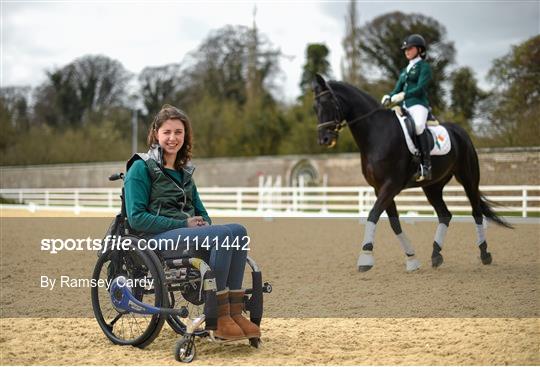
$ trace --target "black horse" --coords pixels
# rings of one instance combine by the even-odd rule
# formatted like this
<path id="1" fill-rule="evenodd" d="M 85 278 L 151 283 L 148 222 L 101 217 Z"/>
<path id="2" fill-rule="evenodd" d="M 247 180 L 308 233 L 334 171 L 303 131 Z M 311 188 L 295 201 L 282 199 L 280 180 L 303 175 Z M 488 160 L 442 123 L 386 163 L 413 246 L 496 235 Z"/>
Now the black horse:
<path id="1" fill-rule="evenodd" d="M 472 215 L 476 224 L 478 244 L 482 263 L 486 265 L 492 263 L 492 256 L 487 250 L 483 221 L 484 216 L 500 225 L 512 228 L 509 224 L 497 216 L 490 206 L 490 202 L 479 191 L 480 172 L 477 153 L 469 136 L 459 125 L 450 123 L 440 124 L 448 130 L 452 147 L 447 155 L 432 156 L 432 180 L 416 182 L 414 178 L 418 167 L 417 158 L 410 153 L 405 142 L 404 133 L 399 123 L 394 111 L 384 108 L 369 95 L 346 83 L 333 81 L 327 82 L 318 74 L 312 84 L 315 97 L 315 108 L 319 122 L 318 125 L 319 145 L 333 146 L 336 142 L 341 128 L 348 125 L 357 145 L 360 149 L 363 174 L 369 184 L 374 187 L 377 199 L 368 216 L 362 248 L 357 264 L 359 271 L 368 271 L 374 265 L 373 250 L 375 228 L 382 212 L 386 210 L 391 227 L 401 243 L 407 258 L 407 271 L 419 269 L 419 262 L 414 256 L 414 249 L 407 237 L 402 231 L 394 199 L 403 189 L 421 186 L 428 200 L 437 213 L 439 224 L 437 228 L 433 245 L 432 266 L 437 267 L 443 263 L 441 252 L 446 232 L 452 216 L 443 199 L 443 189 L 453 176 L 462 184 L 472 207 Z"/>

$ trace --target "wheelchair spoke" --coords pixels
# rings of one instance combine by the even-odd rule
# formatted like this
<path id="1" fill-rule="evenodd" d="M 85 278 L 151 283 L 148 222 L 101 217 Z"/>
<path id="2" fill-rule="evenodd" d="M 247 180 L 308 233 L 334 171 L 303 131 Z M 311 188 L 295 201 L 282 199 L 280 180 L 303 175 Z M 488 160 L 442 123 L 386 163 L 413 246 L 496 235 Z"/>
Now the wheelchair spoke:
<path id="1" fill-rule="evenodd" d="M 124 326 L 124 320 L 125 319 L 121 318 L 121 326 L 119 332 L 120 330 L 121 336 L 124 340 L 125 339 Z"/>
<path id="2" fill-rule="evenodd" d="M 131 334 L 130 332 L 130 338 L 134 338 L 132 337 L 135 335 L 133 331 L 132 324 L 133 324 L 129 319 L 127 322 L 129 326 Z"/>
<path id="3" fill-rule="evenodd" d="M 134 320 L 135 324 L 141 333 L 141 335 L 144 331 L 141 328 L 138 321 L 138 318 L 136 317 L 132 314 L 130 314 L 131 316 Z"/>
<path id="4" fill-rule="evenodd" d="M 116 322 L 124 315 L 120 313 L 118 313 L 116 317 L 109 323 L 109 326 L 113 327 Z"/>

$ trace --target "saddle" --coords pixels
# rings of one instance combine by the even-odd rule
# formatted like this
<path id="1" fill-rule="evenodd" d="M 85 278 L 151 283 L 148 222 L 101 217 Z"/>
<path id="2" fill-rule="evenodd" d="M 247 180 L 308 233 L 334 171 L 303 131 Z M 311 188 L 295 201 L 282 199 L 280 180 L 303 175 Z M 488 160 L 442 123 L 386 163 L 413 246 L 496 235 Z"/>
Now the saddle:
<path id="1" fill-rule="evenodd" d="M 408 111 L 400 106 L 394 106 L 392 109 L 400 116 L 404 117 L 407 130 L 416 148 L 419 150 L 419 143 L 418 138 L 415 132 L 415 127 L 413 119 L 408 112 Z M 439 126 L 439 122 L 433 114 L 431 108 L 429 108 L 426 126 Z M 434 139 L 429 139 L 430 144 L 429 145 L 429 149 L 432 150 L 434 146 Z M 429 129 L 426 129 L 432 134 L 433 136 L 433 132 Z"/>

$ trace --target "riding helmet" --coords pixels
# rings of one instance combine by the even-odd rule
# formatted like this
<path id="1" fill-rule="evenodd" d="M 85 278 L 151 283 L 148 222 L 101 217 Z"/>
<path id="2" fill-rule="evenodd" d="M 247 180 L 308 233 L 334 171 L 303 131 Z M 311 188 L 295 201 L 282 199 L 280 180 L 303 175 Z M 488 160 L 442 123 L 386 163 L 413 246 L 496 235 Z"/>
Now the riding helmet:
<path id="1" fill-rule="evenodd" d="M 409 47 L 415 46 L 419 48 L 420 50 L 420 56 L 425 59 L 426 53 L 426 44 L 425 40 L 421 35 L 417 34 L 412 34 L 407 37 L 403 42 L 401 48 L 403 50 L 408 48 Z"/>

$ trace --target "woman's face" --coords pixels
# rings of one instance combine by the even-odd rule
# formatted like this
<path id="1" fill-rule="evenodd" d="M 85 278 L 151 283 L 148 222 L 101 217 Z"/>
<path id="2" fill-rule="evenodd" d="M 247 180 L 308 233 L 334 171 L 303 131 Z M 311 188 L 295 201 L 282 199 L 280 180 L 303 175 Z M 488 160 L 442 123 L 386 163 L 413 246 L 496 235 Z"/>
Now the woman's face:
<path id="1" fill-rule="evenodd" d="M 412 46 L 405 49 L 405 55 L 408 60 L 411 60 L 418 56 L 418 49 L 416 46 Z"/>
<path id="2" fill-rule="evenodd" d="M 158 142 L 164 151 L 166 155 L 176 155 L 183 145 L 184 141 L 185 131 L 185 127 L 182 121 L 177 119 L 169 119 L 164 122 L 158 130 L 156 134 Z"/>

